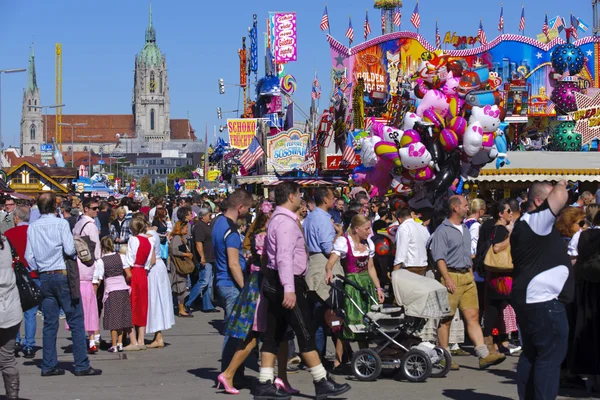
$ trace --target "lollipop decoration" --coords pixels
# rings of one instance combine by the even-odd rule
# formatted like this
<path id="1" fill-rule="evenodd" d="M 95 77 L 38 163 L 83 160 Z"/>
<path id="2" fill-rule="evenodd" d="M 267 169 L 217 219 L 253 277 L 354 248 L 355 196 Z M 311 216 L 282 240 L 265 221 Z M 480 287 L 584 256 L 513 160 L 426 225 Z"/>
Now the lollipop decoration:
<path id="1" fill-rule="evenodd" d="M 294 94 L 296 90 L 297 86 L 296 78 L 292 75 L 288 74 L 281 78 L 281 89 L 285 94 L 290 95 Z"/>

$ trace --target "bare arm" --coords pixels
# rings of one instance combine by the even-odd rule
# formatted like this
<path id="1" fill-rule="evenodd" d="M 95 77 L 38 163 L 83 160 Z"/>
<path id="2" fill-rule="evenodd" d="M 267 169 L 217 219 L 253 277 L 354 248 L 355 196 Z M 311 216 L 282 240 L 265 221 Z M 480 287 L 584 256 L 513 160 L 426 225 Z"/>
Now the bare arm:
<path id="1" fill-rule="evenodd" d="M 242 288 L 244 285 L 244 279 L 240 263 L 239 262 L 239 250 L 235 248 L 228 247 L 227 249 L 228 265 L 231 272 L 232 276 L 238 287 Z"/>
<path id="2" fill-rule="evenodd" d="M 552 212 L 555 216 L 559 214 L 562 209 L 564 208 L 567 203 L 569 195 L 567 189 L 567 180 L 561 180 L 554 186 L 548 197 L 548 203 L 550 208 Z"/>
<path id="3" fill-rule="evenodd" d="M 198 241 L 198 242 L 195 243 L 196 250 L 200 257 L 200 263 L 204 264 L 206 263 L 205 258 L 203 246 L 203 243 Z"/>
<path id="4" fill-rule="evenodd" d="M 326 275 L 325 280 L 328 285 L 331 281 L 333 277 L 332 271 L 335 264 L 339 259 L 340 258 L 337 254 L 333 253 L 331 253 L 329 257 L 328 261 L 326 265 Z"/>
<path id="5" fill-rule="evenodd" d="M 494 253 L 498 253 L 504 250 L 509 246 L 510 242 L 510 235 L 507 239 L 502 242 L 498 243 L 493 246 L 493 249 Z"/>

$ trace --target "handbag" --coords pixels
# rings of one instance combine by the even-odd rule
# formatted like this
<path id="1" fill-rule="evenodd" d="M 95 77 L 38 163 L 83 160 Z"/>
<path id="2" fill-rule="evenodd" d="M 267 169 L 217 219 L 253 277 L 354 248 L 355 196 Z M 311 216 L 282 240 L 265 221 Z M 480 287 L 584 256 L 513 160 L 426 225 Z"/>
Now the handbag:
<path id="1" fill-rule="evenodd" d="M 513 270 L 514 266 L 512 261 L 511 248 L 510 244 L 503 250 L 499 252 L 494 252 L 493 245 L 490 244 L 490 246 L 486 253 L 484 261 L 484 265 L 486 270 L 492 272 L 509 272 Z"/>
<path id="2" fill-rule="evenodd" d="M 339 296 L 335 289 L 331 289 L 331 295 L 329 300 L 331 303 L 331 307 L 325 311 L 324 318 L 326 324 L 332 332 L 337 332 L 342 329 L 344 320 L 343 316 L 343 312 L 341 306 Z"/>
<path id="3" fill-rule="evenodd" d="M 195 268 L 195 266 L 192 260 L 186 257 L 176 256 L 172 254 L 170 259 L 175 266 L 177 273 L 183 275 L 187 275 L 193 272 Z M 185 245 L 188 253 L 189 251 L 187 245 Z"/>
<path id="4" fill-rule="evenodd" d="M 27 311 L 41 304 L 43 297 L 40 289 L 31 277 L 28 270 L 18 256 L 9 241 L 9 247 L 10 245 L 13 261 L 13 267 L 21 304 L 23 311 Z"/>

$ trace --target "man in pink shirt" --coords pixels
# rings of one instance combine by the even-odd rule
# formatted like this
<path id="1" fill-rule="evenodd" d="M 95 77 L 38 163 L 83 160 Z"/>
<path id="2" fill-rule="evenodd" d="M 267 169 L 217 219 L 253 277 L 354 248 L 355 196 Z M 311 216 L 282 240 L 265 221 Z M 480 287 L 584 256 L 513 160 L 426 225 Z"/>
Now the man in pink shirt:
<path id="1" fill-rule="evenodd" d="M 317 400 L 346 393 L 351 387 L 347 384 L 338 384 L 328 377 L 315 347 L 315 330 L 311 323 L 312 315 L 307 298 L 308 288 L 304 278 L 308 267 L 308 256 L 303 233 L 298 221 L 297 212 L 301 204 L 301 196 L 298 185 L 293 182 L 284 182 L 275 188 L 275 200 L 277 207 L 269 222 L 265 244 L 265 253 L 268 260 L 263 282 L 263 294 L 268 301 L 267 326 L 263 339 L 261 366 L 259 376 L 259 381 L 255 389 L 254 400 L 271 399 L 289 399 L 290 395 L 274 386 L 274 366 L 279 347 L 289 325 L 296 334 L 301 355 L 313 378 Z"/>

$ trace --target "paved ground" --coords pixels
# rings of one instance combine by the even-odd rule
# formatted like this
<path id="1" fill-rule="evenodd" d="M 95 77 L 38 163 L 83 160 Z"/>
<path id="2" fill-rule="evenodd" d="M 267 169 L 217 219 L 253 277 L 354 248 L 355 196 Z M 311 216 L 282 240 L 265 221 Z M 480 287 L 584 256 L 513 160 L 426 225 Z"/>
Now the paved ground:
<path id="1" fill-rule="evenodd" d="M 169 346 L 163 349 L 128 353 L 113 354 L 103 351 L 91 357 L 92 366 L 104 370 L 101 377 L 76 377 L 68 371 L 65 376 L 42 378 L 38 366 L 41 356 L 40 350 L 33 360 L 17 359 L 21 377 L 21 396 L 26 399 L 60 400 L 123 399 L 131 400 L 178 399 L 227 399 L 228 396 L 217 391 L 214 384 L 218 371 L 222 338 L 214 327 L 223 314 L 209 314 L 195 313 L 195 319 L 176 319 L 176 327 L 165 333 L 165 339 Z M 516 398 L 515 373 L 517 357 L 511 357 L 501 365 L 486 371 L 476 370 L 477 360 L 473 357 L 455 358 L 462 368 L 443 379 L 430 379 L 424 383 L 412 383 L 383 379 L 373 382 L 355 382 L 347 379 L 354 389 L 346 395 L 346 399 L 364 399 L 369 398 L 414 400 L 433 399 L 454 399 L 503 400 Z M 72 371 L 72 354 L 66 352 L 70 351 L 69 335 L 61 325 L 58 342 L 60 367 Z M 301 371 L 290 376 L 291 383 L 303 392 L 297 398 L 310 398 L 314 392 L 309 372 Z M 248 389 L 243 389 L 237 399 L 252 399 Z M 41 344 L 41 321 L 38 317 L 38 334 L 36 340 Z M 249 371 L 248 375 L 256 375 L 256 371 Z"/>

